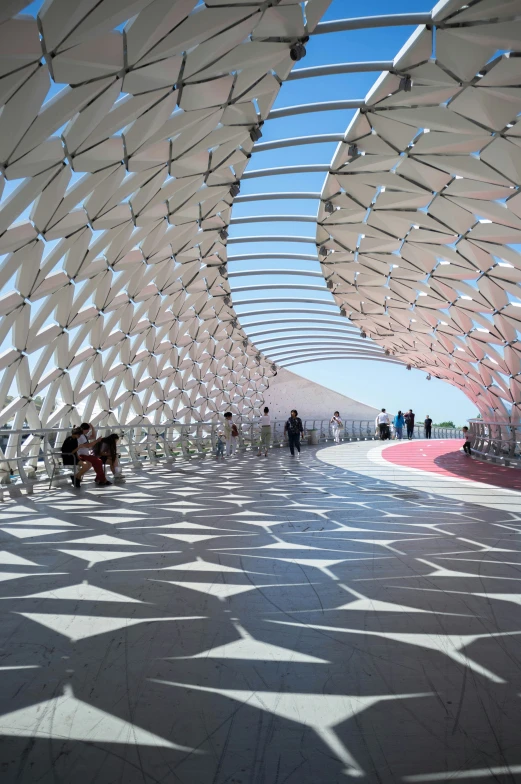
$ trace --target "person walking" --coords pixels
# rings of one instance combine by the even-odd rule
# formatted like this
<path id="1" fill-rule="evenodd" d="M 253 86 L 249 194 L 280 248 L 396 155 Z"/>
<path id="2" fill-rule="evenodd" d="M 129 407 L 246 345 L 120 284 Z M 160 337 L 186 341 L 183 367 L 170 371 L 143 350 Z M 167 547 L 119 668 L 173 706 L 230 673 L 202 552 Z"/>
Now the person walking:
<path id="1" fill-rule="evenodd" d="M 403 435 L 403 427 L 405 423 L 404 417 L 400 409 L 395 417 L 393 422 L 396 435 L 397 440 L 401 440 Z"/>
<path id="2" fill-rule="evenodd" d="M 289 447 L 291 455 L 295 456 L 295 448 L 297 451 L 297 459 L 300 459 L 300 438 L 303 431 L 303 427 L 301 419 L 298 416 L 298 410 L 293 409 L 288 419 L 285 424 L 284 431 L 288 436 Z"/>
<path id="3" fill-rule="evenodd" d="M 430 439 L 431 439 L 432 423 L 432 418 L 431 420 L 429 413 L 425 419 L 424 424 L 425 438 Z"/>
<path id="4" fill-rule="evenodd" d="M 259 458 L 264 450 L 264 455 L 267 459 L 271 440 L 271 420 L 268 407 L 264 407 L 263 415 L 260 418 L 260 425 L 261 429 L 260 436 L 260 441 L 258 451 Z"/>
<path id="5" fill-rule="evenodd" d="M 407 437 L 410 441 L 414 437 L 415 415 L 411 408 L 409 411 L 405 413 L 404 417 L 407 429 Z"/>
<path id="6" fill-rule="evenodd" d="M 384 407 L 381 411 L 376 418 L 376 423 L 381 440 L 386 440 L 390 438 L 390 418 Z"/>
<path id="7" fill-rule="evenodd" d="M 224 427 L 224 434 L 226 442 L 226 452 L 228 457 L 232 456 L 236 451 L 237 445 L 238 431 L 237 427 L 233 421 L 231 412 L 227 412 L 223 415 L 225 420 Z"/>
<path id="8" fill-rule="evenodd" d="M 471 436 L 469 432 L 469 428 L 465 425 L 462 429 L 465 439 L 463 446 L 463 449 L 465 453 L 469 456 L 471 456 Z"/>
<path id="9" fill-rule="evenodd" d="M 339 411 L 335 411 L 330 421 L 331 428 L 335 443 L 340 443 L 340 431 L 343 430 L 343 423 L 339 413 Z"/>

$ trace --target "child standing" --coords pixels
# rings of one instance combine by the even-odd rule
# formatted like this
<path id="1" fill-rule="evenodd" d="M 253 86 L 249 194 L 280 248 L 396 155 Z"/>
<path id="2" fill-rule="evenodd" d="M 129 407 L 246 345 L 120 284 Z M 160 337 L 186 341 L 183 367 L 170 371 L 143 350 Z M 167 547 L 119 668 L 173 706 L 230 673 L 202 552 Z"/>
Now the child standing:
<path id="1" fill-rule="evenodd" d="M 224 461 L 224 454 L 225 440 L 223 431 L 218 433 L 216 444 L 216 460 L 223 459 Z"/>
<path id="2" fill-rule="evenodd" d="M 463 446 L 463 449 L 465 453 L 469 456 L 471 455 L 471 436 L 469 432 L 469 427 L 465 426 L 462 428 L 465 439 Z"/>

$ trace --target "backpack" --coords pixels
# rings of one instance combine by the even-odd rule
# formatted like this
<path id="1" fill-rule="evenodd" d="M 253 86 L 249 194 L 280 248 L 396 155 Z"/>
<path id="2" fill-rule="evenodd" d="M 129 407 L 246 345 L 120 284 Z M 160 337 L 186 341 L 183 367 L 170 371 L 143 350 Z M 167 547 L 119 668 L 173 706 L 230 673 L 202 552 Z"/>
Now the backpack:
<path id="1" fill-rule="evenodd" d="M 62 460 L 64 465 L 75 465 L 76 461 L 76 455 L 71 453 L 76 449 L 77 445 L 77 439 L 69 435 L 64 441 L 61 447 L 62 456 Z"/>
<path id="2" fill-rule="evenodd" d="M 236 424 L 232 424 L 231 433 L 232 437 L 236 438 L 239 435 L 238 430 Z"/>

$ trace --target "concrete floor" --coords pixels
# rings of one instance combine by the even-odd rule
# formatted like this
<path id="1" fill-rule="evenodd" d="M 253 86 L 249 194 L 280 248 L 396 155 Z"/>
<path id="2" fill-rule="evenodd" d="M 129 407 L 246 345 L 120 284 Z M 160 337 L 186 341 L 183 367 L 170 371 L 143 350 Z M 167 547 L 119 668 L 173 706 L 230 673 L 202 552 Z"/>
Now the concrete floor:
<path id="1" fill-rule="evenodd" d="M 468 481 L 464 498 L 443 478 L 412 481 L 406 470 L 374 462 L 382 448 L 370 443 L 306 450 L 299 463 L 285 450 L 274 450 L 266 460 L 249 455 L 220 464 L 208 462 L 130 475 L 124 487 L 52 490 L 0 506 L 0 781 L 5 784 L 331 784 L 359 778 L 368 784 L 404 782 L 521 782 L 521 652 L 521 518 L 515 509 L 521 495 L 509 493 L 510 506 L 480 496 L 476 504 Z"/>

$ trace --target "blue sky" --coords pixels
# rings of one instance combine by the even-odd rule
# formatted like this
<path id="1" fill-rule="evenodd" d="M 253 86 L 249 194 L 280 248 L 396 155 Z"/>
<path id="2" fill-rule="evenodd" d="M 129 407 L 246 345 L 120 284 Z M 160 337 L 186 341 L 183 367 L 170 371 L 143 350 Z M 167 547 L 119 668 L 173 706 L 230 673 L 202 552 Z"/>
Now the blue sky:
<path id="1" fill-rule="evenodd" d="M 461 391 L 444 382 L 434 379 L 427 383 L 425 373 L 413 370 L 409 372 L 401 366 L 366 360 L 326 360 L 302 363 L 288 367 L 291 371 L 370 404 L 392 410 L 412 406 L 421 416 L 430 413 L 435 421 L 452 420 L 461 423 L 477 414 L 476 408 Z M 410 26 L 352 31 L 311 37 L 306 47 L 307 55 L 295 68 L 353 61 L 392 60 L 415 28 Z M 379 74 L 369 72 L 324 77 L 287 82 L 282 87 L 274 108 L 319 101 L 364 98 Z M 233 243 L 229 248 L 229 256 L 250 253 L 294 253 L 315 254 L 315 223 L 276 222 L 233 225 L 229 237 L 236 238 L 254 235 L 283 235 L 309 237 L 309 244 L 282 242 Z M 344 133 L 355 112 L 342 110 L 316 113 L 268 121 L 264 124 L 261 142 L 320 133 Z M 324 305 L 308 303 L 248 305 L 238 306 L 241 299 L 253 300 L 267 297 L 296 296 L 291 290 L 276 289 L 268 293 L 262 290 L 234 294 L 234 302 L 246 331 L 255 334 L 263 327 L 248 328 L 248 324 L 257 322 L 264 317 L 240 315 L 252 310 L 265 309 L 282 318 L 286 307 L 308 316 L 317 310 L 330 311 L 333 317 L 338 311 L 328 291 L 301 291 L 300 296 L 323 301 Z M 307 145 L 253 153 L 248 170 L 300 164 L 329 164 L 338 145 L 334 142 Z M 325 176 L 322 172 L 262 177 L 243 181 L 240 195 L 269 192 L 321 191 Z M 266 214 L 316 216 L 318 202 L 314 200 L 271 200 L 237 203 L 233 211 L 233 218 Z M 310 261 L 268 258 L 259 260 L 230 261 L 229 272 L 270 269 L 311 271 L 320 271 L 319 261 Z M 350 15 L 376 15 L 390 12 L 389 3 L 384 0 L 369 0 L 356 8 L 342 0 L 334 0 L 323 19 L 338 19 Z M 241 286 L 255 284 L 306 284 L 325 285 L 319 277 L 259 275 L 231 279 L 232 291 Z M 392 13 L 424 12 L 432 8 L 431 0 L 395 0 Z M 281 329 L 280 336 L 297 338 Z"/>

